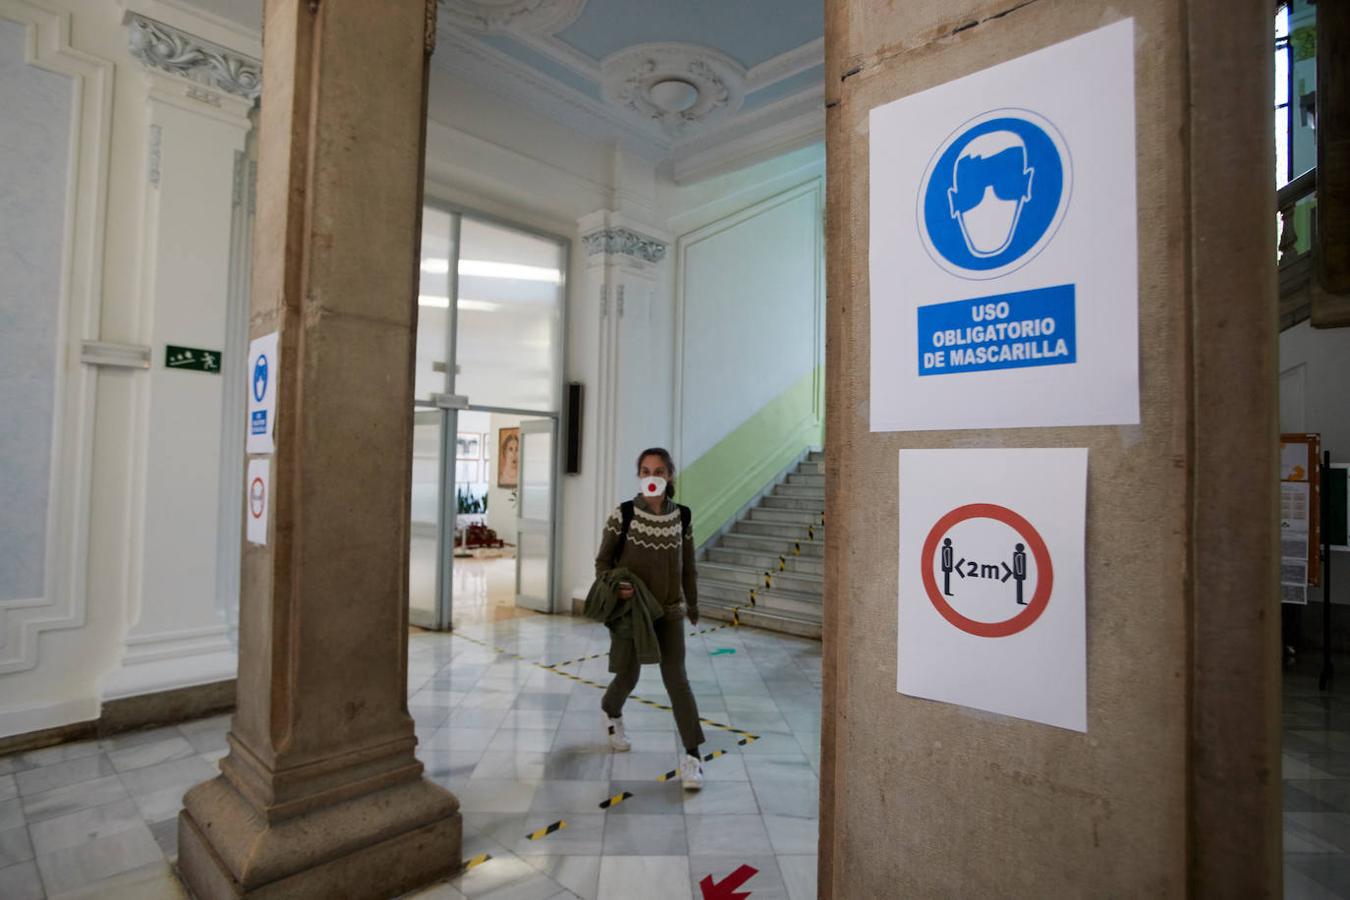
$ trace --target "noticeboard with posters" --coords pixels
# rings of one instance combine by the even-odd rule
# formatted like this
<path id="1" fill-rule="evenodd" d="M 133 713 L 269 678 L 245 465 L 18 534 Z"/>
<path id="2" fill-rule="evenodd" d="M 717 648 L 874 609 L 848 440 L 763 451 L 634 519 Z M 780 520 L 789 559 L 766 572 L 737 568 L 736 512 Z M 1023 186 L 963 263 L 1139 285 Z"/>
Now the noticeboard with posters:
<path id="1" fill-rule="evenodd" d="M 1286 603 L 1307 604 L 1307 585 L 1319 585 L 1321 565 L 1320 502 L 1321 496 L 1320 435 L 1309 433 L 1281 435 L 1280 473 L 1281 485 L 1281 600 Z"/>

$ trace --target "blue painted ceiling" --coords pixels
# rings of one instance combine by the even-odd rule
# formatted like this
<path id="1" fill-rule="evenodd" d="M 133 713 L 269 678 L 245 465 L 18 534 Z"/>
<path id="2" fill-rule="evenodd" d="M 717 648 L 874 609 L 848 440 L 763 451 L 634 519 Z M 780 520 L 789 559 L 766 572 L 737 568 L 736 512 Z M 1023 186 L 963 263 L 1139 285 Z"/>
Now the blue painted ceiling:
<path id="1" fill-rule="evenodd" d="M 641 43 L 674 42 L 697 44 L 720 50 L 749 68 L 823 36 L 823 0 L 589 0 L 579 18 L 556 36 L 596 61 L 625 48 Z"/>

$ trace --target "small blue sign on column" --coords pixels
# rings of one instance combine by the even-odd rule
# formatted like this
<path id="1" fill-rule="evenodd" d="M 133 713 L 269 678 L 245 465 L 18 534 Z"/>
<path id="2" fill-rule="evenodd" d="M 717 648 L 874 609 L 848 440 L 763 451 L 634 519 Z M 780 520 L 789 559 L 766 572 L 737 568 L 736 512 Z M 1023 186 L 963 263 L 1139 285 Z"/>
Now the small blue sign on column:
<path id="1" fill-rule="evenodd" d="M 1027 367 L 1069 364 L 1076 362 L 1075 287 L 1071 283 L 1044 288 L 918 307 L 918 375 L 924 376 Z"/>

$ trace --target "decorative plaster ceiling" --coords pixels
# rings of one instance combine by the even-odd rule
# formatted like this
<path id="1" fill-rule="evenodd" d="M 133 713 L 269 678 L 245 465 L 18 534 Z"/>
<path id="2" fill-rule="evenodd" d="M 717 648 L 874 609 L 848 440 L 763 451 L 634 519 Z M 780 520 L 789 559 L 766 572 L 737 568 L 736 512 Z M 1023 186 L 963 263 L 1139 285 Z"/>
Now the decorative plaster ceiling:
<path id="1" fill-rule="evenodd" d="M 586 134 L 620 142 L 652 159 L 673 159 L 677 180 L 690 180 L 809 142 L 823 134 L 823 0 L 441 0 L 435 67 L 478 84 Z"/>
<path id="2" fill-rule="evenodd" d="M 654 161 L 672 160 L 676 180 L 689 181 L 819 140 L 824 134 L 823 0 L 438 0 L 438 46 L 432 69 L 453 77 L 434 91 L 466 80 L 593 138 L 614 141 Z M 262 0 L 160 0 L 169 5 L 186 4 L 258 32 Z"/>

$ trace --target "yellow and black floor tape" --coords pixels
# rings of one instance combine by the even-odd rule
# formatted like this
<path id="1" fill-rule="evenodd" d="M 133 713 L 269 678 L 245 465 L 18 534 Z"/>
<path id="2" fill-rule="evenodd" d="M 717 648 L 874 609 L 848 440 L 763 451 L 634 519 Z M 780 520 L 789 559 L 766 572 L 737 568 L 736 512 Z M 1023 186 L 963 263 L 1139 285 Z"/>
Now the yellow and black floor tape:
<path id="1" fill-rule="evenodd" d="M 609 655 L 608 651 L 592 654 L 592 655 L 551 664 L 537 663 L 539 667 L 547 670 L 551 670 L 573 664 L 580 663 L 604 657 Z"/>
<path id="2" fill-rule="evenodd" d="M 727 754 L 730 751 L 724 750 L 717 750 L 702 757 L 703 762 L 709 762 Z M 673 780 L 678 777 L 678 770 L 672 770 L 659 776 L 656 780 L 663 783 Z M 759 738 L 756 736 L 751 735 L 737 742 L 738 745 L 748 745 Z"/>
<path id="3" fill-rule="evenodd" d="M 625 791 L 621 793 L 610 797 L 598 804 L 599 808 L 603 810 L 609 809 L 620 804 L 625 800 L 630 798 L 634 795 L 631 792 Z"/>
<path id="4" fill-rule="evenodd" d="M 548 669 L 553 673 L 577 682 L 599 689 L 606 689 L 606 685 L 565 672 L 554 669 Z"/>
<path id="5" fill-rule="evenodd" d="M 543 838 L 567 827 L 565 820 L 560 820 L 542 828 L 538 829 L 532 832 L 527 836 L 529 840 L 534 841 L 539 840 Z"/>
<path id="6" fill-rule="evenodd" d="M 490 854 L 484 853 L 467 860 L 463 864 L 463 870 L 466 872 L 492 859 Z"/>
<path id="7" fill-rule="evenodd" d="M 525 657 L 503 648 L 492 645 L 479 639 L 452 631 L 452 636 L 466 640 L 479 646 L 496 652 L 514 659 L 523 661 Z"/>
<path id="8" fill-rule="evenodd" d="M 552 666 L 540 666 L 545 670 L 585 685 L 604 691 L 607 685 L 556 668 L 567 663 L 559 663 Z M 709 726 L 754 739 L 758 737 L 749 733 L 718 722 L 704 719 L 702 723 Z M 672 711 L 671 706 L 636 696 L 630 696 L 630 699 L 647 706 L 665 711 Z M 460 634 L 452 633 L 457 636 L 474 643 L 519 659 L 523 657 L 489 645 L 475 638 Z M 736 609 L 733 613 L 733 621 L 728 625 L 721 626 L 696 633 L 703 634 L 739 625 Z M 586 659 L 596 658 L 606 654 L 597 654 Z"/>

